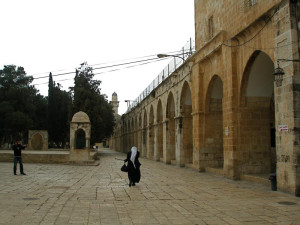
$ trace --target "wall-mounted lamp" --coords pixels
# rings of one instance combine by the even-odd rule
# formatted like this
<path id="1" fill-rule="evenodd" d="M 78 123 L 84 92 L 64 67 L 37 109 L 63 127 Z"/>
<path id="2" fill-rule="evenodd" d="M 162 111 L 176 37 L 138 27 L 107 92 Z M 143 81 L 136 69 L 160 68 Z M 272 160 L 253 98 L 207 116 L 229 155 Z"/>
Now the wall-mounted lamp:
<path id="1" fill-rule="evenodd" d="M 285 61 L 300 62 L 300 60 L 298 59 L 293 60 L 289 59 L 278 59 L 277 62 L 277 66 L 278 64 L 277 68 L 275 68 L 273 75 L 274 75 L 276 83 L 277 88 L 278 87 L 282 85 L 283 76 L 285 73 L 283 69 L 279 66 L 279 61 Z"/>
<path id="2" fill-rule="evenodd" d="M 274 75 L 276 83 L 277 88 L 278 87 L 282 85 L 283 75 L 285 74 L 283 69 L 279 66 L 279 59 L 277 62 L 278 67 L 277 65 L 277 69 L 276 67 L 273 74 Z"/>
<path id="3" fill-rule="evenodd" d="M 179 118 L 179 132 L 181 133 L 183 125 L 183 120 L 182 116 L 180 117 Z"/>

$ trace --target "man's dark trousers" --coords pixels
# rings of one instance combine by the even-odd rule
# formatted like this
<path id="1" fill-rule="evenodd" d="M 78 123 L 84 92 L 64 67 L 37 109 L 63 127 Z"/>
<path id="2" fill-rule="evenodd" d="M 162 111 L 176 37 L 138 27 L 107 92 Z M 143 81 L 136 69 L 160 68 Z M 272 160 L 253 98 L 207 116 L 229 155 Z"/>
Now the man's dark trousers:
<path id="1" fill-rule="evenodd" d="M 14 156 L 14 174 L 16 174 L 17 169 L 17 165 L 18 161 L 20 165 L 20 173 L 23 174 L 23 168 L 22 157 L 20 156 Z"/>

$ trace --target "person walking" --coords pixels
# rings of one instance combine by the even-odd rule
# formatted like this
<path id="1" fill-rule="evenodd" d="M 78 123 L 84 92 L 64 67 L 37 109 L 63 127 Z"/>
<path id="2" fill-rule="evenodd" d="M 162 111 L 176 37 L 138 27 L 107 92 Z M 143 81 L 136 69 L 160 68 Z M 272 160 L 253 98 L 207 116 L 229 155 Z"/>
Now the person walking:
<path id="1" fill-rule="evenodd" d="M 24 172 L 23 167 L 22 156 L 22 152 L 21 154 L 22 149 L 25 149 L 25 146 L 19 143 L 19 141 L 17 141 L 13 144 L 12 148 L 14 151 L 14 166 L 13 171 L 14 169 L 14 175 L 17 175 L 17 164 L 19 161 L 20 167 L 20 174 L 23 175 L 27 175 Z"/>
<path id="2" fill-rule="evenodd" d="M 131 151 L 127 153 L 127 157 L 124 161 L 124 162 L 128 162 L 127 166 L 128 172 L 129 183 L 129 187 L 134 186 L 135 186 L 136 183 L 139 183 L 141 175 L 140 172 L 140 168 L 141 164 L 139 161 L 139 152 L 135 146 L 134 145 L 131 149 Z"/>

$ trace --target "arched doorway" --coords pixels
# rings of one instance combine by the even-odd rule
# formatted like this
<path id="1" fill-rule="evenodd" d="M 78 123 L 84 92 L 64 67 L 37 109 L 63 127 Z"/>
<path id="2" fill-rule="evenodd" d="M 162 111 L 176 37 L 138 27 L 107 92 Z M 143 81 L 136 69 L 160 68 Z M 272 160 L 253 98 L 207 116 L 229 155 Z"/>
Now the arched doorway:
<path id="1" fill-rule="evenodd" d="M 175 137 L 175 104 L 173 95 L 170 91 L 170 93 L 168 97 L 166 111 L 166 142 L 167 146 L 166 159 L 166 163 L 171 163 L 171 161 L 175 161 L 176 159 Z"/>
<path id="2" fill-rule="evenodd" d="M 128 132 L 127 123 L 128 122 L 124 121 L 123 136 L 123 152 L 129 151 L 128 150 L 128 137 L 127 139 Z"/>
<path id="3" fill-rule="evenodd" d="M 159 100 L 157 108 L 157 127 L 156 144 L 156 152 L 157 150 L 156 156 L 156 160 L 161 161 L 163 161 L 163 113 L 161 100 Z"/>
<path id="4" fill-rule="evenodd" d="M 137 117 L 135 117 L 134 126 L 134 147 L 135 145 L 138 149 L 138 122 Z"/>
<path id="5" fill-rule="evenodd" d="M 154 113 L 153 106 L 151 105 L 149 117 L 149 126 L 148 130 L 149 134 L 148 137 L 149 135 L 149 146 L 148 157 L 149 159 L 153 159 L 154 155 L 154 125 L 153 127 L 154 121 Z"/>
<path id="6" fill-rule="evenodd" d="M 134 118 L 131 119 L 131 123 L 130 138 L 130 150 L 131 148 L 131 147 L 135 145 L 134 142 L 134 137 L 135 129 L 134 122 Z"/>
<path id="7" fill-rule="evenodd" d="M 142 155 L 143 157 L 147 157 L 147 113 L 145 109 L 144 113 L 143 124 L 143 150 Z"/>
<path id="8" fill-rule="evenodd" d="M 185 82 L 182 89 L 181 95 L 180 106 L 180 110 L 179 125 L 181 136 L 181 144 L 180 148 L 183 156 L 183 164 L 192 164 L 193 162 L 193 129 L 192 114 L 191 116 L 192 110 L 192 101 L 190 88 L 187 82 Z"/>
<path id="9" fill-rule="evenodd" d="M 78 149 L 84 149 L 86 146 L 86 140 L 85 133 L 82 129 L 78 129 L 75 133 L 75 148 Z"/>
<path id="10" fill-rule="evenodd" d="M 255 51 L 249 60 L 245 69 L 243 76 L 241 88 L 240 107 L 240 149 L 244 157 L 241 161 L 242 167 L 242 173 L 247 174 L 268 174 L 276 171 L 276 157 L 275 134 L 275 126 L 274 93 L 274 76 L 273 78 L 274 65 L 270 57 L 265 53 L 261 51 Z"/>
<path id="11" fill-rule="evenodd" d="M 128 127 L 127 132 L 127 138 L 128 142 L 127 140 L 128 146 L 127 144 L 127 149 L 131 149 L 132 144 L 131 141 L 131 133 L 132 129 L 131 126 L 131 122 L 129 118 L 128 121 L 128 125 L 127 129 Z"/>
<path id="12" fill-rule="evenodd" d="M 142 123 L 142 114 L 140 111 L 139 115 L 138 124 L 138 146 L 137 146 L 140 152 L 142 153 L 143 140 L 143 136 Z"/>
<path id="13" fill-rule="evenodd" d="M 223 96 L 223 83 L 221 79 L 218 75 L 214 75 L 211 80 L 208 89 L 206 97 L 205 118 L 205 147 L 204 152 L 206 164 L 209 167 L 219 168 L 223 168 L 224 161 L 223 150 L 223 106 L 222 102 Z"/>
<path id="14" fill-rule="evenodd" d="M 41 134 L 37 133 L 33 135 L 32 138 L 31 142 L 32 148 L 32 149 L 37 150 L 42 150 L 43 146 L 43 138 Z"/>

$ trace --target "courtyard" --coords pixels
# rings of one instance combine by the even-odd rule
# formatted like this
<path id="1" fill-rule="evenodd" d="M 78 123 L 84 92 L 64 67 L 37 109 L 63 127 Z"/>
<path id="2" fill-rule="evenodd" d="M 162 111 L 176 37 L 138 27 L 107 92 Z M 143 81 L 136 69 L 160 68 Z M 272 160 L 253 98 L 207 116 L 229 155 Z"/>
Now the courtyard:
<path id="1" fill-rule="evenodd" d="M 133 187 L 129 187 L 127 174 L 120 171 L 123 162 L 117 159 L 125 159 L 125 154 L 109 150 L 100 150 L 100 161 L 98 166 L 84 166 L 53 164 L 23 163 L 27 176 L 13 175 L 13 163 L 0 162 L 0 225 L 56 225 L 75 224 L 79 225 L 130 224 L 231 224 L 300 224 L 300 198 L 278 191 L 272 191 L 269 186 L 246 181 L 236 181 L 211 173 L 206 172 L 200 173 L 193 169 L 180 167 L 142 158 L 140 160 L 142 164 L 141 169 L 142 177 L 140 183 Z"/>

